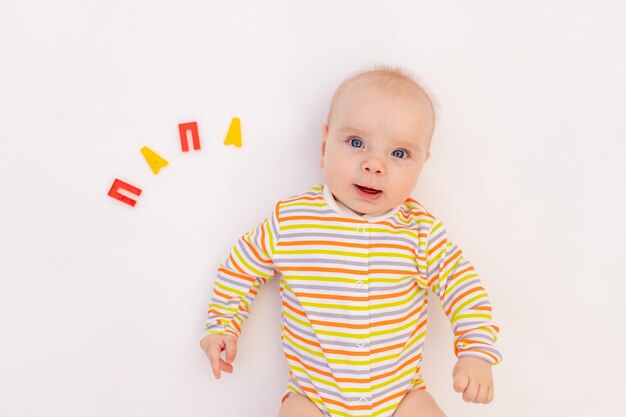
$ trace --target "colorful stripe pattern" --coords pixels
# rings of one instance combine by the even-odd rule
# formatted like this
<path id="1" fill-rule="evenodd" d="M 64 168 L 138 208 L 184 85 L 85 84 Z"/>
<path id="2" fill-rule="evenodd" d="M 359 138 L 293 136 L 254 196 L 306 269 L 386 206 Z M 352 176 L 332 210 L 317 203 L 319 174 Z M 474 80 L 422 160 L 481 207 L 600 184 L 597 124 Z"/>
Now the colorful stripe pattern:
<path id="1" fill-rule="evenodd" d="M 326 416 L 391 416 L 408 389 L 425 389 L 420 370 L 427 320 L 428 288 L 438 296 L 454 332 L 454 350 L 457 357 L 474 356 L 496 365 L 502 358 L 494 346 L 499 329 L 492 323 L 490 302 L 473 267 L 463 256 L 459 248 L 447 240 L 443 224 L 411 198 L 383 220 L 371 221 L 341 216 L 328 205 L 322 194 L 322 186 L 316 186 L 293 198 L 278 202 L 271 216 L 240 239 L 225 263 L 220 266 L 207 318 L 205 333 L 226 333 L 238 336 L 248 315 L 248 309 L 260 286 L 276 275 L 280 276 L 282 307 L 282 341 L 291 376 L 286 393 L 303 393 L 315 403 Z"/>

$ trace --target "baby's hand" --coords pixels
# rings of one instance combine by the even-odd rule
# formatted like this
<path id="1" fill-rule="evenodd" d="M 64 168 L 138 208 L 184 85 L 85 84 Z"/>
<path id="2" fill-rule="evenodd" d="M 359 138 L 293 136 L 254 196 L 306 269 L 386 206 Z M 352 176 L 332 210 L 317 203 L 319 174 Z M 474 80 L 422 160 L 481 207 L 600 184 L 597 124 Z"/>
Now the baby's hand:
<path id="1" fill-rule="evenodd" d="M 221 374 L 220 371 L 231 373 L 233 372 L 233 368 L 232 363 L 235 358 L 237 351 L 237 340 L 233 335 L 210 334 L 203 337 L 200 343 L 201 347 L 209 359 L 215 378 L 219 379 Z M 225 350 L 225 361 L 221 357 L 221 352 Z"/>
<path id="2" fill-rule="evenodd" d="M 456 392 L 463 392 L 463 398 L 466 402 L 483 403 L 488 403 L 492 401 L 494 394 L 494 387 L 492 375 L 491 364 L 484 360 L 473 357 L 464 357 L 459 358 L 453 369 L 453 386 Z"/>

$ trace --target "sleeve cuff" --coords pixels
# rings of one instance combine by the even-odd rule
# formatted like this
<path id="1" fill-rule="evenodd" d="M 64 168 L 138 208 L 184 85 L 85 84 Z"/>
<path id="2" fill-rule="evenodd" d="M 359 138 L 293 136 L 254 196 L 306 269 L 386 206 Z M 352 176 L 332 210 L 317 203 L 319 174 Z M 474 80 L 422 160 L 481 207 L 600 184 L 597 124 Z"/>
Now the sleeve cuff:
<path id="1" fill-rule="evenodd" d="M 496 365 L 502 361 L 502 357 L 499 351 L 492 345 L 481 343 L 476 343 L 458 342 L 455 346 L 455 354 L 457 358 L 468 357 L 475 357 L 484 360 L 492 365 Z"/>
<path id="2" fill-rule="evenodd" d="M 204 338 L 205 337 L 210 334 L 219 334 L 223 335 L 226 334 L 231 335 L 238 339 L 239 335 L 239 334 L 236 330 L 229 326 L 219 325 L 221 326 L 213 326 L 209 329 L 204 331 L 200 339 L 200 344 Z"/>

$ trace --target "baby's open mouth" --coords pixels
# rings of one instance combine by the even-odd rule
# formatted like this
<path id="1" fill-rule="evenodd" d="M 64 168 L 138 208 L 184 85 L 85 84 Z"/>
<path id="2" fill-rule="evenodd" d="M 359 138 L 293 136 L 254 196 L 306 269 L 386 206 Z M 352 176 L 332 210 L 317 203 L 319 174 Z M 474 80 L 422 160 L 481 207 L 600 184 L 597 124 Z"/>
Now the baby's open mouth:
<path id="1" fill-rule="evenodd" d="M 379 190 L 362 186 L 355 184 L 356 187 L 362 191 L 369 194 L 377 194 L 382 192 L 383 191 Z"/>

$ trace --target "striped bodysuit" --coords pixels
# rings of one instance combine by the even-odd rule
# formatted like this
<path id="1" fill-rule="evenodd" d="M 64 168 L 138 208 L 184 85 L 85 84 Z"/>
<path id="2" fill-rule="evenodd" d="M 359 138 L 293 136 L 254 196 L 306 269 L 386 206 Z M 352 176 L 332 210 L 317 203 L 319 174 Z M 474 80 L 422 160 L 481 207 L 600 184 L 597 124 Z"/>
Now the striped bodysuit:
<path id="1" fill-rule="evenodd" d="M 437 295 L 453 329 L 455 354 L 459 357 L 474 356 L 496 365 L 502 358 L 494 346 L 499 329 L 492 321 L 490 302 L 476 272 L 457 246 L 448 241 L 443 224 L 415 200 L 410 199 L 383 215 L 369 218 L 357 215 L 335 201 L 326 186 L 314 186 L 298 196 L 278 202 L 272 214 L 258 226 L 241 237 L 224 263 L 220 265 L 208 313 L 204 335 L 212 333 L 239 335 L 250 305 L 261 285 L 274 277 L 279 277 L 282 306 L 282 337 L 284 354 L 290 370 L 290 378 L 284 398 L 291 393 L 303 394 L 316 404 L 325 416 L 391 416 L 406 393 L 413 389 L 425 389 L 420 369 L 427 319 L 428 289 Z"/>

